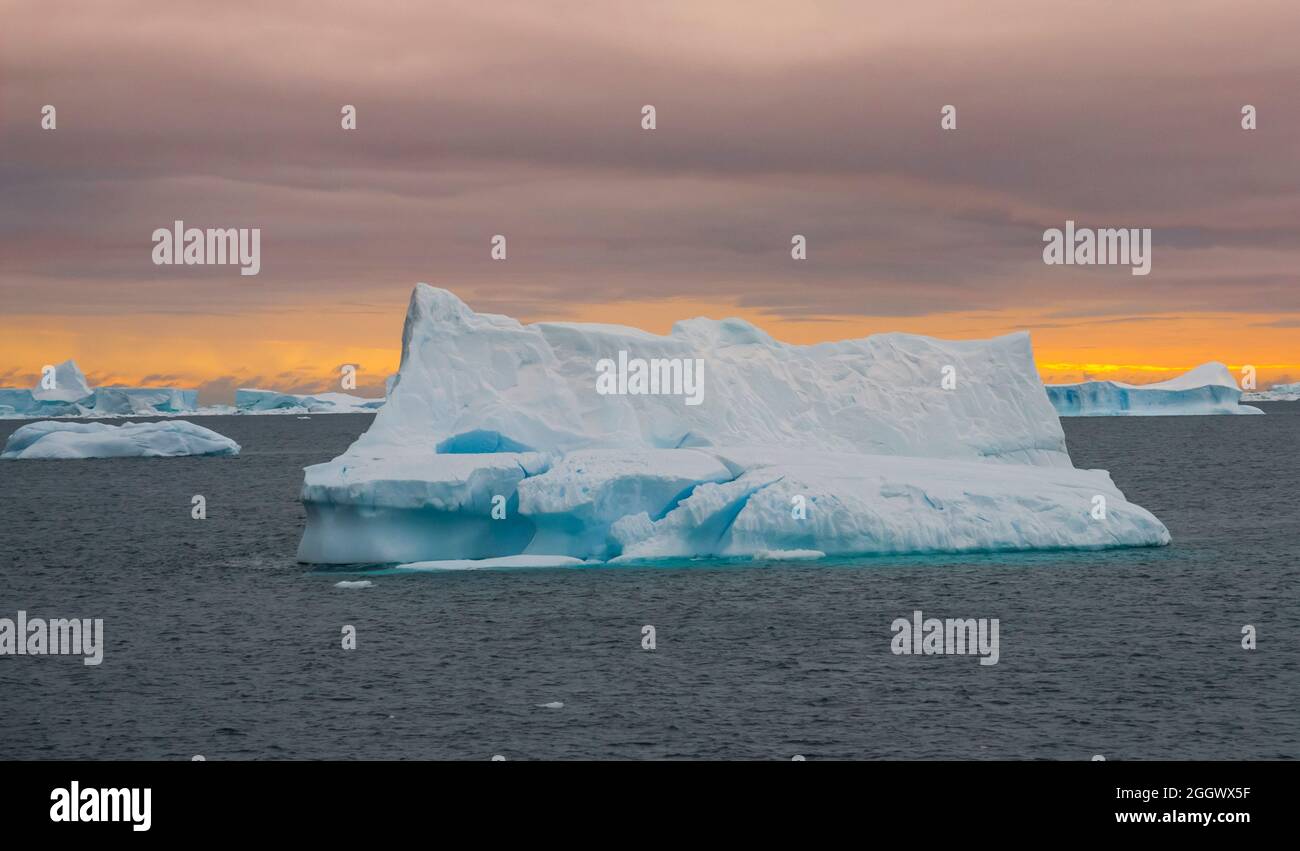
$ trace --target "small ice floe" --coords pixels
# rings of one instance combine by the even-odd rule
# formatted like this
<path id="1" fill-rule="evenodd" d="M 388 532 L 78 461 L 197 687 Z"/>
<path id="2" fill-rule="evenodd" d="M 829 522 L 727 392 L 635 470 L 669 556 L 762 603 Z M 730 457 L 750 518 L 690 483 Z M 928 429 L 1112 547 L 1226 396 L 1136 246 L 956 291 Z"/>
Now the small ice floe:
<path id="1" fill-rule="evenodd" d="M 397 566 L 395 570 L 408 571 L 465 570 L 492 568 L 518 568 L 565 567 L 586 564 L 582 559 L 555 555 L 517 555 L 473 560 L 465 559 L 427 561 L 402 564 Z"/>
<path id="2" fill-rule="evenodd" d="M 338 588 L 349 589 L 367 588 L 373 586 L 372 582 L 368 580 L 350 581 L 345 581 L 337 582 L 334 587 Z"/>
<path id="3" fill-rule="evenodd" d="M 296 419 L 301 420 L 309 420 L 312 418 L 309 416 L 297 416 Z"/>
<path id="4" fill-rule="evenodd" d="M 237 456 L 241 450 L 238 443 L 211 430 L 183 420 L 172 420 L 163 422 L 126 423 L 119 426 L 97 423 L 42 421 L 24 425 L 9 436 L 0 457 L 6 459 L 80 459 L 103 458 L 209 456 Z"/>
<path id="5" fill-rule="evenodd" d="M 556 709 L 561 709 L 564 707 L 564 703 L 559 701 L 555 701 L 542 704 L 536 704 L 537 708 Z"/>
<path id="6" fill-rule="evenodd" d="M 822 551 L 806 549 L 794 549 L 790 550 L 761 550 L 753 554 L 753 561 L 777 561 L 814 560 L 824 558 L 826 554 Z"/>

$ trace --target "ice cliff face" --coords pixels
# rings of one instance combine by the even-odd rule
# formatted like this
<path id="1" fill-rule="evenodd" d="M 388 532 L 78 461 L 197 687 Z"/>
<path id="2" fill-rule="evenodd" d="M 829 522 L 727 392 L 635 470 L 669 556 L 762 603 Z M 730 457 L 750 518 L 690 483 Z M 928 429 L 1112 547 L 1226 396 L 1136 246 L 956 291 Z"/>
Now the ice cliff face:
<path id="1" fill-rule="evenodd" d="M 298 556 L 307 562 L 400 562 L 524 555 L 608 559 L 751 554 L 766 550 L 816 550 L 834 554 L 1167 544 L 1168 532 L 1151 514 L 1126 502 L 1104 472 L 1073 469 L 1057 417 L 1037 377 L 1027 334 L 957 343 L 895 333 L 813 346 L 784 345 L 743 320 L 687 320 L 664 337 L 621 326 L 548 323 L 525 325 L 504 316 L 476 313 L 449 292 L 421 284 L 414 290 L 404 327 L 401 369 L 370 429 L 339 458 L 307 469 L 302 494 L 309 522 Z M 1106 520 L 1092 519 L 1096 496 L 1106 502 Z M 657 372 L 646 394 L 645 368 Z"/>
<path id="2" fill-rule="evenodd" d="M 412 296 L 404 330 L 400 380 L 372 428 L 358 440 L 358 449 L 431 440 L 448 452 L 495 434 L 516 447 L 542 451 L 603 447 L 668 448 L 760 444 L 826 450 L 1069 465 L 1063 434 L 1035 374 L 1028 334 L 1017 334 L 988 341 L 951 342 L 894 333 L 814 346 L 784 345 L 745 321 L 694 319 L 678 323 L 663 337 L 620 326 L 561 323 L 522 324 L 508 317 L 475 313 L 451 293 L 421 284 Z M 620 350 L 638 358 L 702 359 L 706 365 L 703 404 L 686 405 L 682 395 L 601 395 L 596 391 L 597 361 L 617 358 Z M 952 366 L 959 391 L 944 390 L 940 383 L 946 366 Z"/>
<path id="3" fill-rule="evenodd" d="M 1167 381 L 1143 385 L 1106 381 L 1091 381 L 1072 384 L 1046 385 L 1049 398 L 1060 416 L 1158 415 L 1215 414 L 1260 414 L 1259 409 L 1239 404 L 1242 394 L 1227 366 L 1218 362 L 1209 362 Z"/>

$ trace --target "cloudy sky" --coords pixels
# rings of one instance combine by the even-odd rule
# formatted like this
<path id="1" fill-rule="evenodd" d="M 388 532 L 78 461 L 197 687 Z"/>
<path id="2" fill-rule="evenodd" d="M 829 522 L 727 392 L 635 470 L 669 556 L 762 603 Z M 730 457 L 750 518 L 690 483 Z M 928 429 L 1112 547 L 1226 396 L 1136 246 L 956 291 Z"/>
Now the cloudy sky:
<path id="1" fill-rule="evenodd" d="M 1295 2 L 1062 2 L 925 0 L 909 3 L 624 2 L 285 2 L 0 2 L 0 385 L 31 385 L 44 364 L 75 357 L 94 382 L 161 383 L 203 387 L 205 401 L 228 401 L 235 385 L 333 390 L 340 363 L 360 363 L 363 389 L 375 389 L 396 366 L 404 304 L 417 280 L 450 288 L 476 308 L 532 319 L 593 319 L 666 332 L 675 318 L 742 315 L 791 343 L 901 330 L 962 339 L 1029 329 L 1044 378 L 1158 380 L 1208 359 L 1257 366 L 1262 384 L 1300 377 L 1300 5 Z M 1155 246 L 1151 275 L 1135 278 L 1126 267 L 1044 266 L 1042 232 L 1070 219 L 1089 227 L 1151 227 Z M 261 227 L 261 274 L 242 278 L 235 267 L 154 266 L 151 233 L 179 219 L 194 227 Z M 507 235 L 508 260 L 490 259 L 491 235 Z M 808 260 L 790 259 L 791 235 L 807 236 Z M 940 130 L 942 105 L 957 106 L 957 131 Z M 1242 105 L 1258 108 L 1258 130 L 1241 130 Z M 356 105 L 358 129 L 340 128 L 342 105 Z M 642 105 L 657 107 L 657 130 L 641 129 Z M 43 105 L 57 107 L 57 130 L 41 130 Z"/>

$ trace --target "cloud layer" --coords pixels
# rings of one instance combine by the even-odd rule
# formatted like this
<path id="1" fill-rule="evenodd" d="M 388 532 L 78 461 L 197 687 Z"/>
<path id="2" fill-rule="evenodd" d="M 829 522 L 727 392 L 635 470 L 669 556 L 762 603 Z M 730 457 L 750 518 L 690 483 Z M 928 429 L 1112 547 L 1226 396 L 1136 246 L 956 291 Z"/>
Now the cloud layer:
<path id="1" fill-rule="evenodd" d="M 450 286 L 481 308 L 521 315 L 562 315 L 568 305 L 680 298 L 727 304 L 788 320 L 851 316 L 924 317 L 947 312 L 1040 310 L 1067 318 L 1199 313 L 1264 315 L 1284 330 L 1300 316 L 1300 118 L 1294 105 L 1300 8 L 1294 2 L 1066 3 L 491 3 L 430 3 L 8 3 L 0 46 L 0 296 L 7 314 L 104 317 L 280 314 L 310 323 L 312 311 L 393 310 L 418 279 Z M 1152 227 L 1156 246 L 1152 275 L 1134 279 L 1125 268 L 1044 267 L 1041 232 L 1068 219 L 1093 227 Z M 241 279 L 235 269 L 152 266 L 149 234 L 178 218 L 195 227 L 262 227 L 262 274 Z M 509 261 L 489 260 L 489 238 L 507 235 Z M 807 236 L 808 261 L 789 259 L 791 235 Z M 943 104 L 958 107 L 958 130 L 938 129 Z M 1259 130 L 1240 130 L 1242 104 L 1258 108 Z M 57 106 L 58 130 L 40 130 L 41 105 Z M 658 130 L 640 129 L 641 105 L 656 105 Z M 358 130 L 340 129 L 342 105 L 357 106 Z"/>

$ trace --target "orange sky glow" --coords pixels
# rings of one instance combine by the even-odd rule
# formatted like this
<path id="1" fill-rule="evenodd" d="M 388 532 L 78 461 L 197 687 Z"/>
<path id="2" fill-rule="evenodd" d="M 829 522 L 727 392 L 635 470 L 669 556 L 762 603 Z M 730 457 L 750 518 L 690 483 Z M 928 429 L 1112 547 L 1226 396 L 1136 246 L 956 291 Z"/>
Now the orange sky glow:
<path id="1" fill-rule="evenodd" d="M 301 392 L 337 390 L 339 365 L 359 364 L 358 393 L 382 395 L 383 379 L 398 368 L 404 300 L 389 305 L 358 313 L 342 307 L 303 307 L 285 314 L 196 316 L 138 315 L 112 318 L 112 334 L 104 334 L 102 318 L 72 316 L 51 324 L 46 316 L 14 317 L 9 332 L 0 338 L 0 363 L 12 365 L 0 382 L 13 387 L 34 385 L 42 365 L 74 358 L 94 385 L 115 384 L 201 387 L 205 404 L 230 402 L 235 386 L 261 386 Z M 570 311 L 522 317 L 524 321 L 585 321 L 633 325 L 655 333 L 667 333 L 675 320 L 697 316 L 745 318 L 784 342 L 808 344 L 896 330 L 952 339 L 984 338 L 1022 330 L 1031 332 L 1039 372 L 1045 382 L 1058 383 L 1096 378 L 1141 383 L 1164 380 L 1211 359 L 1223 361 L 1236 373 L 1245 363 L 1256 367 L 1260 386 L 1300 379 L 1296 328 L 1269 326 L 1270 316 L 1246 314 L 1145 316 L 1130 322 L 1046 319 L 1026 311 L 987 311 L 912 317 L 826 317 L 792 320 L 730 305 L 669 298 L 661 301 L 575 304 Z"/>

